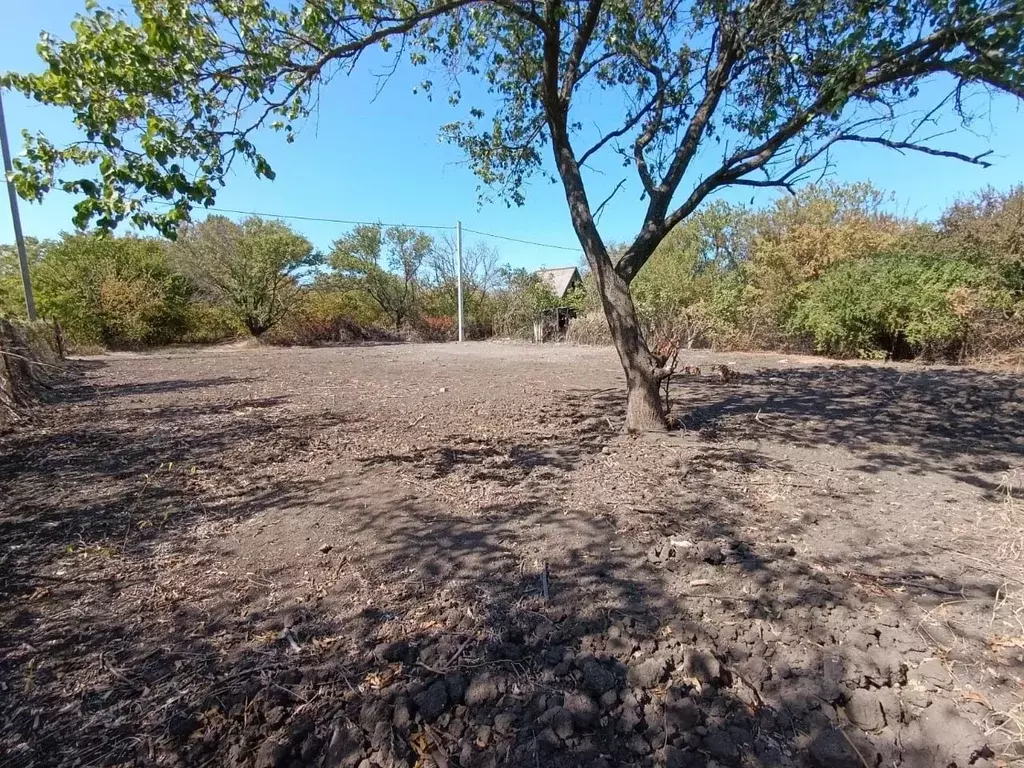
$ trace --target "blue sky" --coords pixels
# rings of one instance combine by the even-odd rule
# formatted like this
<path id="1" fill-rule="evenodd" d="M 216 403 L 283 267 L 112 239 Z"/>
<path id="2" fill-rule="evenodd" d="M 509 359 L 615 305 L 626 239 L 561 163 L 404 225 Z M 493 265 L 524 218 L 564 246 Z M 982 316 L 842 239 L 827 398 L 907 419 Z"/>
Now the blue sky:
<path id="1" fill-rule="evenodd" d="M 439 126 L 461 116 L 439 91 L 433 103 L 410 92 L 425 72 L 400 70 L 378 95 L 377 78 L 365 68 L 350 78 L 337 77 L 322 94 L 320 112 L 302 128 L 294 144 L 288 145 L 277 134 L 268 134 L 258 143 L 277 173 L 276 181 L 256 180 L 245 168 L 235 173 L 218 197 L 217 207 L 303 216 L 444 226 L 461 219 L 464 227 L 534 241 L 576 247 L 561 188 L 538 176 L 530 183 L 525 207 L 509 209 L 502 201 L 478 206 L 477 180 L 464 164 L 460 151 L 437 140 Z M 958 197 L 990 184 L 1000 189 L 1024 181 L 1024 111 L 1011 97 L 994 98 L 989 118 L 974 125 L 975 134 L 962 132 L 948 139 L 954 149 L 974 154 L 992 148 L 995 167 L 984 169 L 949 160 L 900 155 L 877 147 L 850 146 L 837 153 L 834 180 L 870 182 L 895 195 L 894 208 L 901 213 L 931 218 Z M 49 0 L 8 5 L 0 31 L 0 71 L 39 69 L 35 46 L 41 29 L 67 38 L 69 21 L 84 5 L 84 0 Z M 587 179 L 592 202 L 601 201 L 624 175 L 630 180 L 599 220 L 602 233 L 610 242 L 628 240 L 639 225 L 643 209 L 634 175 L 612 160 Z M 6 92 L 4 103 L 13 152 L 20 152 L 22 129 L 41 130 L 54 139 L 73 137 L 69 115 Z M 47 238 L 70 228 L 72 198 L 55 192 L 41 204 L 20 203 L 25 234 Z M 580 253 L 493 240 L 505 262 L 528 268 L 577 263 Z M 323 249 L 348 228 L 339 224 L 292 221 L 293 225 Z M 613 124 L 606 98 L 585 98 L 575 114 L 586 124 Z M 739 202 L 768 202 L 777 192 L 743 189 L 724 193 L 725 198 Z M 6 205 L 0 211 L 0 243 L 14 240 Z"/>

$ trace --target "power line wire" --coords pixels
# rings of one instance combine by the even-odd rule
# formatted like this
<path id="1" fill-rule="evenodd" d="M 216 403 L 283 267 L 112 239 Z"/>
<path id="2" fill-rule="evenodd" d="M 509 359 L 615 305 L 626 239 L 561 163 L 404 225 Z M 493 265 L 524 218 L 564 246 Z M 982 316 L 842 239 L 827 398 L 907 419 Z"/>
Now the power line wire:
<path id="1" fill-rule="evenodd" d="M 360 225 L 393 227 L 398 226 L 426 230 L 455 230 L 454 226 L 406 224 L 392 224 L 379 222 L 337 219 L 333 218 L 270 213 L 215 207 L 208 207 L 203 210 L 219 213 L 224 213 L 282 219 L 350 225 Z M 550 244 L 470 229 L 463 228 L 464 232 L 511 242 L 552 249 L 581 253 L 583 248 Z M 169 205 L 164 202 L 160 205 Z"/>
<path id="2" fill-rule="evenodd" d="M 349 220 L 331 218 L 261 212 L 215 207 L 204 207 L 204 210 L 220 213 L 228 213 L 269 218 L 285 219 L 351 225 L 362 225 L 392 227 L 409 227 L 417 229 L 448 230 L 454 231 L 455 226 L 404 224 L 391 224 L 382 222 Z M 161 201 L 160 205 L 170 205 Z"/>
<path id="3" fill-rule="evenodd" d="M 528 240 L 474 230 L 467 228 L 463 228 L 463 231 L 482 236 L 495 238 L 497 239 L 540 247 L 569 251 L 581 253 L 583 248 L 542 243 Z"/>

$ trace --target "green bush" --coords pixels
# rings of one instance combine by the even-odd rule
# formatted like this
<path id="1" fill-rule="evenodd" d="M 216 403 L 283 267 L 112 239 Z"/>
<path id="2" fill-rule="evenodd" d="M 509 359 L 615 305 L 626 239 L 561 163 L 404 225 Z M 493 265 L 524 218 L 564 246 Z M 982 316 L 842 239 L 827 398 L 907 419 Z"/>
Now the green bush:
<path id="1" fill-rule="evenodd" d="M 566 306 L 536 274 L 520 269 L 515 270 L 507 269 L 503 275 L 505 285 L 503 289 L 495 293 L 493 300 L 494 309 L 493 320 L 495 334 L 505 338 L 533 339 L 533 325 L 542 310 L 562 306 Z"/>
<path id="2" fill-rule="evenodd" d="M 185 328 L 180 340 L 185 343 L 194 344 L 212 344 L 245 335 L 248 331 L 232 309 L 207 302 L 192 302 L 187 306 L 185 316 Z"/>
<path id="3" fill-rule="evenodd" d="M 190 283 L 167 264 L 165 245 L 157 240 L 132 237 L 103 237 L 86 234 L 67 235 L 47 248 L 45 255 L 35 266 L 33 279 L 40 315 L 60 322 L 70 343 L 81 345 L 101 345 L 112 348 L 120 348 L 159 345 L 178 340 L 187 327 L 186 312 L 191 293 Z"/>
<path id="4" fill-rule="evenodd" d="M 360 291 L 344 290 L 335 290 L 329 287 L 329 281 L 322 281 L 322 285 L 305 288 L 301 298 L 289 315 L 285 317 L 266 336 L 267 341 L 274 344 L 291 345 L 310 345 L 367 340 L 380 335 L 373 329 L 387 322 L 387 318 L 372 299 Z"/>
<path id="5" fill-rule="evenodd" d="M 818 352 L 840 357 L 893 358 L 957 358 L 963 355 L 970 331 L 968 319 L 954 299 L 966 290 L 971 291 L 985 306 L 994 306 L 1008 299 L 991 270 L 964 260 L 906 255 L 894 255 L 841 262 L 830 268 L 818 280 L 804 284 L 786 329 L 792 334 L 809 336 Z"/>

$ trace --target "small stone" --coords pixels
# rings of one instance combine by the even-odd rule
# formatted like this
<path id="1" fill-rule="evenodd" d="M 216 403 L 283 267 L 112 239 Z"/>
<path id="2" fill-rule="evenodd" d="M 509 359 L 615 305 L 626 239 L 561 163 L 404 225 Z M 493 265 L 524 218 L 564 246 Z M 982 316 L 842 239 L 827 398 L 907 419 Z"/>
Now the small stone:
<path id="1" fill-rule="evenodd" d="M 616 686 L 616 680 L 615 675 L 595 660 L 591 659 L 583 666 L 584 683 L 585 687 L 594 695 L 599 696 Z"/>
<path id="2" fill-rule="evenodd" d="M 876 695 L 871 691 L 864 689 L 858 689 L 853 692 L 843 709 L 853 724 L 865 731 L 878 731 L 885 727 L 886 722 L 881 705 Z"/>
<path id="3" fill-rule="evenodd" d="M 396 700 L 392 719 L 392 723 L 396 729 L 403 733 L 408 733 L 411 727 L 412 719 L 408 700 L 403 697 Z"/>
<path id="4" fill-rule="evenodd" d="M 373 656 L 382 662 L 391 663 L 407 660 L 410 649 L 409 644 L 403 641 L 396 642 L 386 642 L 378 644 L 373 651 Z"/>
<path id="5" fill-rule="evenodd" d="M 567 696 L 564 703 L 565 710 L 570 714 L 575 725 L 582 729 L 588 729 L 596 726 L 599 718 L 599 707 L 587 694 L 575 693 Z"/>
<path id="6" fill-rule="evenodd" d="M 666 666 L 664 660 L 651 658 L 640 662 L 630 665 L 627 675 L 628 682 L 635 687 L 648 689 L 655 687 L 662 682 L 666 674 Z"/>
<path id="7" fill-rule="evenodd" d="M 559 707 L 557 712 L 554 716 L 552 722 L 552 728 L 559 737 L 564 740 L 570 737 L 573 732 L 573 723 L 571 714 L 563 707 Z"/>
<path id="8" fill-rule="evenodd" d="M 617 690 L 610 690 L 602 694 L 599 701 L 599 705 L 602 710 L 609 710 L 616 706 L 619 698 Z"/>
<path id="9" fill-rule="evenodd" d="M 313 764 L 317 755 L 319 754 L 323 746 L 323 741 L 311 732 L 302 743 L 300 750 L 300 756 L 303 762 L 307 764 Z"/>
<path id="10" fill-rule="evenodd" d="M 701 713 L 694 700 L 677 688 L 672 688 L 665 699 L 665 720 L 668 727 L 679 733 L 685 733 L 700 724 Z"/>
<path id="11" fill-rule="evenodd" d="M 703 684 L 717 684 L 721 678 L 721 665 L 715 656 L 708 651 L 696 649 L 687 649 L 684 655 L 682 667 L 683 675 L 688 678 L 695 678 Z"/>
<path id="12" fill-rule="evenodd" d="M 863 762 L 850 745 L 842 733 L 835 729 L 821 729 L 812 739 L 808 747 L 811 764 L 817 768 L 863 768 Z"/>
<path id="13" fill-rule="evenodd" d="M 651 750 L 651 746 L 640 734 L 634 734 L 626 743 L 626 747 L 632 752 L 638 755 L 647 755 Z"/>
<path id="14" fill-rule="evenodd" d="M 688 753 L 673 746 L 664 746 L 658 753 L 657 765 L 667 768 L 689 768 L 692 764 Z"/>
<path id="15" fill-rule="evenodd" d="M 360 711 L 358 721 L 360 726 L 364 731 L 372 732 L 377 723 L 382 720 L 390 720 L 391 718 L 387 710 L 387 706 L 385 702 L 379 699 L 372 699 L 364 703 Z"/>
<path id="16" fill-rule="evenodd" d="M 340 722 L 335 724 L 328 747 L 326 759 L 324 764 L 325 768 L 353 768 L 363 759 L 362 734 L 357 727 Z"/>
<path id="17" fill-rule="evenodd" d="M 908 674 L 908 681 L 920 684 L 928 690 L 934 690 L 938 688 L 947 688 L 951 683 L 950 674 L 939 659 L 931 659 L 924 662 Z"/>
<path id="18" fill-rule="evenodd" d="M 714 542 L 710 541 L 702 541 L 697 544 L 696 549 L 697 558 L 712 565 L 722 564 L 725 560 L 725 556 L 720 546 Z"/>
<path id="19" fill-rule="evenodd" d="M 289 752 L 288 744 L 282 742 L 274 738 L 268 738 L 261 746 L 257 754 L 255 764 L 256 768 L 281 768 L 287 763 Z"/>
<path id="20" fill-rule="evenodd" d="M 730 733 L 720 730 L 716 730 L 703 738 L 702 743 L 703 748 L 708 752 L 710 756 L 719 760 L 729 765 L 736 760 L 739 752 L 739 745 Z"/>
<path id="21" fill-rule="evenodd" d="M 460 674 L 450 674 L 445 677 L 445 684 L 447 688 L 448 696 L 452 703 L 460 703 L 464 699 L 466 688 L 466 682 L 465 677 Z"/>
<path id="22" fill-rule="evenodd" d="M 275 728 L 281 725 L 286 720 L 286 713 L 283 707 L 274 707 L 266 713 L 265 717 L 266 725 L 271 728 Z"/>
<path id="23" fill-rule="evenodd" d="M 477 730 L 475 740 L 477 746 L 482 749 L 488 746 L 491 738 L 491 727 L 487 725 L 482 725 Z"/>
<path id="24" fill-rule="evenodd" d="M 504 735 L 508 734 L 513 730 L 516 719 L 516 715 L 506 712 L 496 715 L 494 722 L 494 730 L 498 733 Z"/>

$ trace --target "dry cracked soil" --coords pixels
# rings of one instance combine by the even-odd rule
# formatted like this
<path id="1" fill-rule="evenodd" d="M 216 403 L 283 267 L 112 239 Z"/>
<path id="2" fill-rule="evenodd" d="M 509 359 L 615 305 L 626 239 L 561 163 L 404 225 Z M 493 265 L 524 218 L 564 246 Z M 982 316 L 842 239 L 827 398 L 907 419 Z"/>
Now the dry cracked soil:
<path id="1" fill-rule="evenodd" d="M 1024 762 L 1024 534 L 1022 520 L 1024 377 L 963 368 L 852 364 L 773 355 L 691 353 L 684 362 L 701 369 L 672 383 L 673 410 L 680 428 L 668 435 L 632 439 L 621 434 L 623 389 L 611 349 L 473 343 L 309 349 L 214 348 L 82 358 L 22 426 L 0 437 L 0 764 L 7 766 L 381 766 L 646 766 L 989 767 Z"/>

